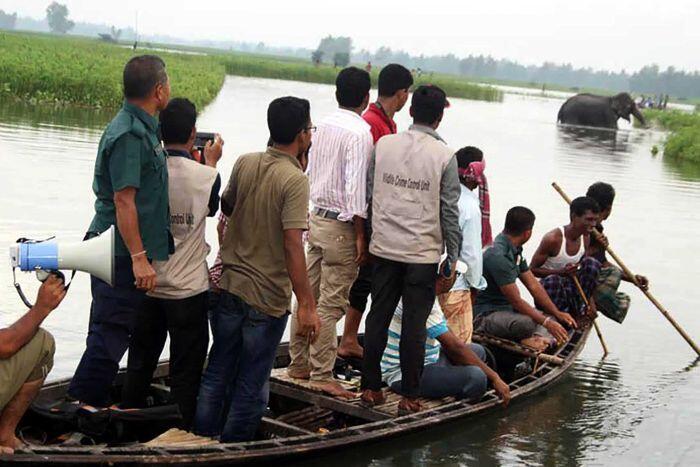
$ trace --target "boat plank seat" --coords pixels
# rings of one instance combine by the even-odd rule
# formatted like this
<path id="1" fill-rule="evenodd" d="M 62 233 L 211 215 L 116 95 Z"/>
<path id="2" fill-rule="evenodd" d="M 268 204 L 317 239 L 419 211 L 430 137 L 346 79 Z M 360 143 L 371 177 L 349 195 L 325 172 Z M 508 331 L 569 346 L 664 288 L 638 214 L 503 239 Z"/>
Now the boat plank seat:
<path id="1" fill-rule="evenodd" d="M 313 401 L 308 394 L 312 393 L 323 399 L 314 398 L 313 402 L 320 407 L 375 421 L 383 420 L 389 417 L 398 417 L 398 405 L 402 396 L 387 388 L 383 389 L 386 399 L 386 403 L 370 408 L 361 405 L 359 395 L 353 399 L 340 399 L 325 395 L 321 390 L 311 385 L 309 381 L 290 377 L 285 368 L 272 369 L 270 381 L 272 392 L 284 391 L 284 395 L 303 401 Z M 432 399 L 420 398 L 421 406 L 427 409 L 435 408 L 456 401 L 452 396 L 439 399 Z M 337 382 L 341 384 L 346 390 L 356 391 L 359 383 L 354 380 L 348 381 L 336 378 Z M 285 420 L 286 423 L 292 423 L 292 420 Z M 335 404 L 330 403 L 327 399 L 335 402 Z M 290 390 L 291 387 L 298 391 Z"/>

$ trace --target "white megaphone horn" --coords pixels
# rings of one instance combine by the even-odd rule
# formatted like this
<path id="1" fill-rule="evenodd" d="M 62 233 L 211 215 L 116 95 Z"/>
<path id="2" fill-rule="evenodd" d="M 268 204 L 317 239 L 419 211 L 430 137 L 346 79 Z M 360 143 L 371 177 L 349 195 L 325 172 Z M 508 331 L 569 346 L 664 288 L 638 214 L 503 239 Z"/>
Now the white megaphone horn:
<path id="1" fill-rule="evenodd" d="M 56 273 L 61 270 L 85 271 L 111 285 L 114 281 L 114 225 L 108 230 L 96 237 L 80 242 L 67 243 L 52 241 L 37 241 L 22 240 L 10 247 L 10 254 L 12 266 L 26 272 L 36 271 L 38 276 L 42 280 L 48 277 L 48 273 Z"/>

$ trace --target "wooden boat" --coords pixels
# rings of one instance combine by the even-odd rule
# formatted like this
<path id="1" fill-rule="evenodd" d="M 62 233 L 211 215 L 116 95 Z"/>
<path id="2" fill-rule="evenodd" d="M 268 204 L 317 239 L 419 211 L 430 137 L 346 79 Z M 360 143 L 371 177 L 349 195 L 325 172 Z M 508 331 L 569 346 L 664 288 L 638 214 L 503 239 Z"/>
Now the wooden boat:
<path id="1" fill-rule="evenodd" d="M 270 409 L 261 423 L 260 432 L 264 439 L 243 443 L 224 443 L 172 429 L 148 441 L 112 445 L 104 444 L 70 447 L 60 444 L 31 445 L 10 456 L 0 456 L 0 464 L 19 463 L 26 465 L 80 465 L 84 464 L 117 465 L 167 464 L 172 465 L 227 465 L 247 463 L 266 463 L 276 460 L 291 460 L 381 441 L 414 432 L 432 428 L 437 425 L 469 418 L 494 410 L 504 410 L 498 398 L 491 389 L 478 401 L 467 401 L 450 398 L 424 401 L 425 410 L 416 414 L 397 417 L 399 396 L 386 389 L 387 403 L 373 408 L 363 407 L 358 400 L 340 400 L 327 396 L 308 387 L 308 383 L 287 377 L 285 367 L 289 364 L 288 347 L 284 343 L 279 349 L 274 370 L 270 379 Z M 532 370 L 509 381 L 513 404 L 551 385 L 567 372 L 584 346 L 591 327 L 590 323 L 580 323 L 579 329 L 570 333 L 569 341 L 551 356 L 522 357 L 523 349 L 512 343 L 504 345 L 520 355 L 503 350 L 503 343 L 487 336 L 475 335 L 474 340 L 482 343 L 495 352 L 529 362 Z M 63 399 L 69 383 L 69 378 L 45 385 L 35 402 L 36 406 L 49 406 Z M 156 371 L 151 388 L 155 399 L 168 394 L 167 362 L 162 362 Z M 357 372 L 346 364 L 347 380 L 340 378 L 344 387 L 356 389 L 359 383 Z M 43 419 L 34 412 L 27 415 L 20 426 L 39 424 L 51 429 L 51 421 Z M 115 395 L 124 376 L 121 372 L 115 384 Z"/>

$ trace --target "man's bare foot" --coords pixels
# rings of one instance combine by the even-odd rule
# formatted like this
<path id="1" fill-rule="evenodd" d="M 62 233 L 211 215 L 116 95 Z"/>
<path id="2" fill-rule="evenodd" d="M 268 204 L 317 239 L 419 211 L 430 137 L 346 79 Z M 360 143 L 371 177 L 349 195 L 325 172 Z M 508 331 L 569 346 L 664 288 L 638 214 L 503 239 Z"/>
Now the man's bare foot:
<path id="1" fill-rule="evenodd" d="M 534 335 L 528 338 L 521 340 L 520 343 L 537 351 L 545 351 L 549 348 L 550 344 L 550 340 L 541 336 Z"/>
<path id="2" fill-rule="evenodd" d="M 0 439 L 0 454 L 13 454 L 15 450 L 22 448 L 26 444 L 14 435 L 12 435 L 8 440 Z"/>
<path id="3" fill-rule="evenodd" d="M 363 348 L 356 342 L 351 342 L 347 343 L 341 341 L 340 345 L 337 351 L 338 356 L 346 359 L 350 358 L 363 359 Z"/>
<path id="4" fill-rule="evenodd" d="M 287 375 L 292 378 L 299 379 L 304 379 L 308 380 L 310 377 L 310 371 L 308 370 L 295 370 L 287 369 Z"/>
<path id="5" fill-rule="evenodd" d="M 334 381 L 327 382 L 316 382 L 312 383 L 313 387 L 322 391 L 332 396 L 347 399 L 352 399 L 358 396 L 356 393 L 349 391 L 344 388 L 338 383 Z"/>

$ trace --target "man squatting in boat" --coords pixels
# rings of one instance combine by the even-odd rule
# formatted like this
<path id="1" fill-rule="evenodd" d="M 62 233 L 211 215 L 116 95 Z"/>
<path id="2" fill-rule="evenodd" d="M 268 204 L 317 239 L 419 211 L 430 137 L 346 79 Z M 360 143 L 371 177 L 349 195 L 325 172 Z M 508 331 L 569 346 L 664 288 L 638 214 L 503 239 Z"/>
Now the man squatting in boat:
<path id="1" fill-rule="evenodd" d="M 528 208 L 516 207 L 508 211 L 504 229 L 482 256 L 482 247 L 490 243 L 489 207 L 482 151 L 467 147 L 455 154 L 436 131 L 450 102 L 438 86 L 420 86 L 414 91 L 410 108 L 413 125 L 399 134 L 391 117 L 405 105 L 413 78 L 402 65 L 387 65 L 379 75 L 379 100 L 360 118 L 369 100 L 370 75 L 352 66 L 339 72 L 336 83 L 337 110 L 323 120 L 316 135 L 308 101 L 291 96 L 272 100 L 266 116 L 271 139 L 266 151 L 238 157 L 221 200 L 221 211 L 231 228 L 219 229 L 221 262 L 217 271 L 217 292 L 208 313 L 214 340 L 200 385 L 198 377 L 207 347 L 204 219 L 215 212 L 218 193 L 216 163 L 221 156 L 221 138 L 205 150 L 203 167 L 190 156 L 197 115 L 193 105 L 181 98 L 169 104 L 170 85 L 163 60 L 148 55 L 131 58 L 123 70 L 124 105 L 101 137 L 95 164 L 95 214 L 88 236 L 116 227 L 115 287 L 92 277 L 92 304 L 86 349 L 70 385 L 64 411 L 86 406 L 108 407 L 118 364 L 127 347 L 131 347 L 124 398 L 125 406 L 144 406 L 141 388 L 151 375 L 168 331 L 171 338 L 171 396 L 183 415 L 182 427 L 228 442 L 253 440 L 267 402 L 267 384 L 279 343 L 287 323 L 294 291 L 292 376 L 313 379 L 320 389 L 338 396 L 347 396 L 333 383 L 332 370 L 336 357 L 335 323 L 345 314 L 359 268 L 362 281 L 348 340 L 340 347 L 356 358 L 362 351 L 356 337 L 369 282 L 373 299 L 366 325 L 361 399 L 367 406 L 383 403 L 382 381 L 401 394 L 400 413 L 421 411 L 419 397 L 451 396 L 479 400 L 490 383 L 507 404 L 509 387 L 483 363 L 483 349 L 469 344 L 472 328 L 469 310 L 474 309 L 474 329 L 543 349 L 568 338 L 564 326 L 576 327 L 569 304 L 571 289 L 556 261 L 575 261 L 587 244 L 586 233 L 600 210 L 591 202 L 572 207 L 571 222 L 557 244 L 558 230 L 550 234 L 536 260 L 538 273 L 555 271 L 551 300 L 522 257 L 522 246 L 530 239 L 535 217 Z M 19 389 L 3 384 L 0 394 L 0 445 L 15 448 L 14 427 L 50 370 L 53 345 L 50 335 L 37 327 L 62 298 L 65 289 L 52 278 L 42 286 L 36 306 L 13 326 L 0 332 L 0 378 L 20 360 Z M 515 282 L 520 278 L 544 314 L 521 298 Z M 309 201 L 313 201 L 307 263 L 301 234 L 309 228 Z M 544 255 L 553 256 L 554 268 L 539 263 Z M 158 111 L 166 150 L 158 136 Z M 450 314 L 446 324 L 437 299 Z M 591 295 L 593 274 L 584 281 Z M 184 210 L 191 222 L 180 223 Z M 467 266 L 457 277 L 458 263 Z"/>

